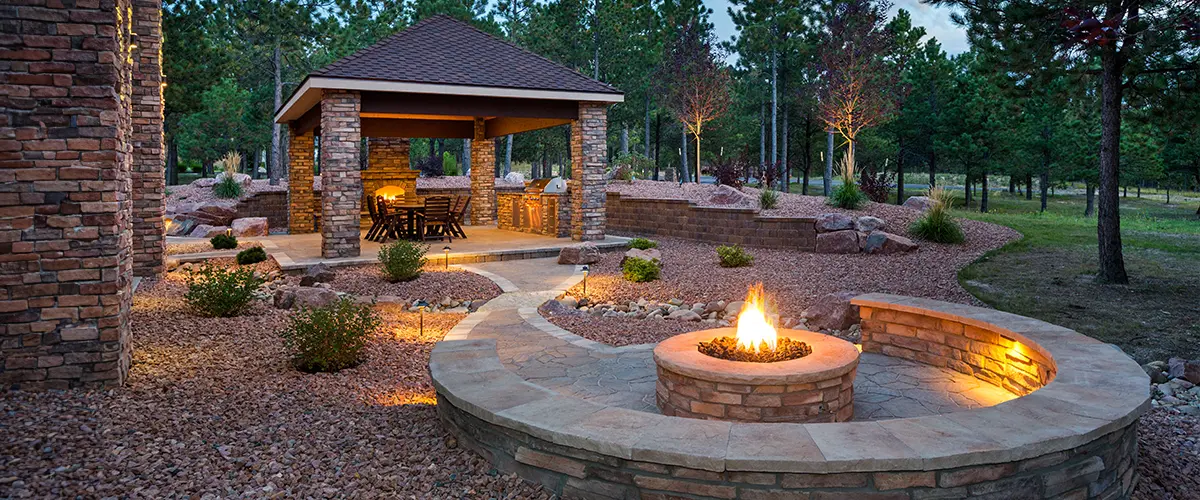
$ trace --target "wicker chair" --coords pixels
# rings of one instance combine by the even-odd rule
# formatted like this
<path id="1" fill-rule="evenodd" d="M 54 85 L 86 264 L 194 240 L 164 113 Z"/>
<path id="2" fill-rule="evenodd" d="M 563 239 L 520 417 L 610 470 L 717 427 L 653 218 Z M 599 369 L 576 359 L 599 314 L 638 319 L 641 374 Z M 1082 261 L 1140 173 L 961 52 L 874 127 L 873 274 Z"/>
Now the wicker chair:
<path id="1" fill-rule="evenodd" d="M 451 200 L 447 197 L 430 197 L 425 200 L 423 213 L 417 213 L 418 232 L 424 240 L 448 240 L 452 242 L 451 221 Z"/>

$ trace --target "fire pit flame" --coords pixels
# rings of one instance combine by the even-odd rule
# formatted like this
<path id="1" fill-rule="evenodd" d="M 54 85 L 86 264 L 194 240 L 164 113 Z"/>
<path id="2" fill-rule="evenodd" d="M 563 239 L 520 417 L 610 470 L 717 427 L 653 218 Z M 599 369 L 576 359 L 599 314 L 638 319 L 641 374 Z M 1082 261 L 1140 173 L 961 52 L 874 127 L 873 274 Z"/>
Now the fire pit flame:
<path id="1" fill-rule="evenodd" d="M 738 317 L 736 333 L 736 337 L 739 348 L 748 351 L 757 353 L 763 350 L 775 351 L 777 347 L 777 331 L 768 321 L 765 308 L 766 300 L 763 285 L 759 283 L 750 289 L 745 303 Z"/>

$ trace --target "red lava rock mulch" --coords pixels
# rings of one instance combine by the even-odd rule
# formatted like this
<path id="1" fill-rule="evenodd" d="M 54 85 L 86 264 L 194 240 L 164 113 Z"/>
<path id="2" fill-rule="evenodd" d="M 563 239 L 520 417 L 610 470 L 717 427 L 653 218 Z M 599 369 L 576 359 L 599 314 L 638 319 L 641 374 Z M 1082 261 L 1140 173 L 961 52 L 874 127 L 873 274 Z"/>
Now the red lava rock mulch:
<path id="1" fill-rule="evenodd" d="M 203 319 L 190 313 L 181 297 L 185 290 L 181 276 L 174 273 L 158 283 L 144 283 L 135 298 L 132 314 L 133 364 L 126 386 L 108 391 L 8 392 L 0 401 L 0 497 L 262 497 L 548 498 L 534 485 L 496 473 L 484 459 L 460 446 L 438 423 L 426 367 L 430 349 L 463 315 L 425 315 L 425 334 L 417 333 L 417 314 L 401 312 L 396 305 L 378 305 L 387 327 L 368 344 L 365 363 L 335 374 L 302 374 L 291 367 L 279 335 L 291 314 L 260 301 L 244 317 Z"/>
<path id="2" fill-rule="evenodd" d="M 475 273 L 453 268 L 447 270 L 440 266 L 429 264 L 418 278 L 412 281 L 392 283 L 385 280 L 381 264 L 332 268 L 337 277 L 329 285 L 334 290 L 367 297 L 376 296 L 396 296 L 408 301 L 418 300 L 437 301 L 447 297 L 458 300 L 492 299 L 502 293 L 499 287 L 491 280 Z"/>
<path id="3" fill-rule="evenodd" d="M 553 324 L 587 339 L 617 347 L 621 346 L 641 344 L 654 344 L 673 336 L 716 327 L 716 325 L 697 321 L 681 321 L 661 319 L 608 318 L 589 316 L 555 316 L 547 319 Z"/>
<path id="4" fill-rule="evenodd" d="M 212 187 L 196 187 L 188 183 L 187 185 L 169 186 L 170 193 L 165 202 L 168 213 L 173 212 L 175 207 L 181 203 L 190 203 L 220 201 L 229 201 L 217 197 L 214 193 Z M 286 181 L 272 187 L 267 179 L 252 180 L 249 188 L 243 190 L 242 200 L 260 192 L 286 192 L 289 187 Z"/>
<path id="5" fill-rule="evenodd" d="M 1180 500 L 1200 498 L 1200 448 L 1197 443 L 1200 439 L 1200 416 L 1188 416 L 1179 414 L 1167 408 L 1153 408 L 1140 418 L 1138 434 L 1140 461 L 1137 466 L 1141 478 L 1132 498 L 1140 500 Z"/>
<path id="6" fill-rule="evenodd" d="M 223 251 L 213 248 L 212 244 L 206 240 L 202 242 L 178 243 L 167 243 L 165 250 L 165 255 L 170 256 L 177 255 Z M 252 247 L 261 246 L 261 243 L 254 241 L 239 241 L 236 250 L 243 250 Z"/>

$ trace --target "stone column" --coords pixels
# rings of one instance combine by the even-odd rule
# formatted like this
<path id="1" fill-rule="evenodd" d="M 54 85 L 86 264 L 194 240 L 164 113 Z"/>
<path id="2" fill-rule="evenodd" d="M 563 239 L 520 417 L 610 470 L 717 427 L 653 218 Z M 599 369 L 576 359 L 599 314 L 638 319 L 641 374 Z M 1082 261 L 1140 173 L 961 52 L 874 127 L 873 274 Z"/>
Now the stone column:
<path id="1" fill-rule="evenodd" d="M 289 234 L 296 234 L 311 233 L 315 231 L 315 223 L 314 219 L 316 203 L 314 197 L 313 185 L 314 179 L 314 136 L 312 130 L 298 136 L 289 126 L 288 150 L 287 148 L 289 170 L 288 181 L 288 194 Z"/>
<path id="2" fill-rule="evenodd" d="M 572 177 L 571 201 L 572 205 L 571 220 L 571 238 L 578 241 L 604 240 L 606 216 L 605 210 L 606 194 L 605 174 L 607 161 L 606 140 L 607 104 L 581 102 L 579 106 L 579 119 L 571 123 L 571 155 Z"/>
<path id="3" fill-rule="evenodd" d="M 122 383 L 130 365 L 129 311 L 131 306 L 133 207 L 131 169 L 132 38 L 129 0 L 97 2 L 64 2 L 52 0 L 27 0 L 18 7 L 1 6 L 7 50 L 0 65 L 0 81 L 6 81 L 0 121 L 0 386 L 26 389 L 115 386 Z"/>
<path id="4" fill-rule="evenodd" d="M 133 0 L 133 30 L 136 35 L 135 65 L 132 86 L 132 184 L 133 206 L 132 222 L 133 244 L 133 271 L 136 276 L 159 277 L 164 271 L 165 239 L 164 215 L 165 211 L 165 149 L 163 139 L 163 109 L 161 57 L 161 0 Z"/>
<path id="5" fill-rule="evenodd" d="M 321 102 L 321 137 L 320 160 L 322 184 L 321 209 L 322 257 L 329 258 L 355 257 L 360 255 L 360 213 L 363 191 L 360 163 L 361 124 L 360 119 L 361 98 L 357 91 L 326 90 Z"/>
<path id="6" fill-rule="evenodd" d="M 471 184 L 470 221 L 472 225 L 488 225 L 496 223 L 496 200 L 494 171 L 493 167 L 495 162 L 495 145 L 494 141 L 486 137 L 486 126 L 484 118 L 474 118 L 474 134 L 471 144 L 471 171 L 470 178 Z"/>

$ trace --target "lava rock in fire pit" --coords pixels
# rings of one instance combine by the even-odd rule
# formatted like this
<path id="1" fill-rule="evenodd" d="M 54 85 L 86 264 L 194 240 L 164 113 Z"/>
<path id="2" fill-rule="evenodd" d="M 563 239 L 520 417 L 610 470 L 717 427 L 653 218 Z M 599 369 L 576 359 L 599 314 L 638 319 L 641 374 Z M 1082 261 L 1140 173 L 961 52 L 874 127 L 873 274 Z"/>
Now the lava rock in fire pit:
<path id="1" fill-rule="evenodd" d="M 812 353 L 812 348 L 805 343 L 793 340 L 787 337 L 778 337 L 775 351 L 770 349 L 765 342 L 758 351 L 745 350 L 738 345 L 738 340 L 734 337 L 725 336 L 716 338 L 709 342 L 700 342 L 697 349 L 702 353 L 717 358 L 732 361 L 763 363 L 785 361 L 802 358 Z"/>

